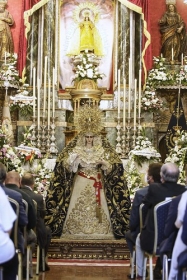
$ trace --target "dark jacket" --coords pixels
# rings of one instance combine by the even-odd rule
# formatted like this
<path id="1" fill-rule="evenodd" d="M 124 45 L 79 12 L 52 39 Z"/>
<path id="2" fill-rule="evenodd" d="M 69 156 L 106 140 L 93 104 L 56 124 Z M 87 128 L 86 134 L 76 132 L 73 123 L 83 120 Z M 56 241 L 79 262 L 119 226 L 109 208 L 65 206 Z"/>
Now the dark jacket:
<path id="1" fill-rule="evenodd" d="M 145 251 L 152 252 L 153 248 L 154 240 L 154 218 L 153 214 L 154 206 L 160 202 L 164 201 L 167 197 L 172 197 L 177 196 L 181 194 L 186 190 L 184 185 L 177 184 L 177 183 L 166 182 L 164 183 L 156 183 L 150 184 L 147 195 L 144 197 L 143 202 L 146 205 L 147 209 L 147 213 L 144 226 L 143 227 L 140 236 L 141 248 Z"/>
<path id="2" fill-rule="evenodd" d="M 167 219 L 165 225 L 164 232 L 165 238 L 159 246 L 159 253 L 161 254 L 168 253 L 172 253 L 173 248 L 176 237 L 178 232 L 178 228 L 176 228 L 175 224 L 176 218 L 177 220 L 178 209 L 178 205 L 180 201 L 181 197 L 181 195 L 177 196 L 178 197 L 173 198 L 170 204 Z"/>
<path id="3" fill-rule="evenodd" d="M 22 200 L 22 195 L 18 192 L 8 188 L 3 185 L 1 185 L 2 188 L 7 196 L 13 199 L 18 202 L 19 206 L 18 226 L 18 247 L 21 251 L 22 253 L 24 250 L 24 243 L 23 232 L 23 228 L 28 224 L 28 220 L 24 207 Z"/>
<path id="4" fill-rule="evenodd" d="M 27 228 L 28 230 L 33 229 L 36 227 L 36 213 L 33 201 L 32 200 L 24 191 L 19 188 L 18 187 L 17 185 L 13 184 L 6 184 L 6 187 L 10 189 L 14 190 L 20 193 L 21 193 L 21 194 L 23 198 L 28 204 L 28 223 Z"/>
<path id="5" fill-rule="evenodd" d="M 45 214 L 45 204 L 42 195 L 36 193 L 26 186 L 22 186 L 21 189 L 22 191 L 26 193 L 29 197 L 37 202 L 37 217 L 36 228 L 36 232 L 38 240 L 40 247 L 44 248 L 46 244 L 47 240 L 47 233 L 45 224 L 44 220 Z"/>
<path id="6" fill-rule="evenodd" d="M 133 201 L 133 202 L 130 214 L 129 226 L 131 234 L 135 240 L 140 231 L 140 223 L 139 212 L 139 208 L 142 203 L 144 196 L 147 194 L 149 186 L 147 186 L 145 187 L 140 189 L 136 191 Z"/>

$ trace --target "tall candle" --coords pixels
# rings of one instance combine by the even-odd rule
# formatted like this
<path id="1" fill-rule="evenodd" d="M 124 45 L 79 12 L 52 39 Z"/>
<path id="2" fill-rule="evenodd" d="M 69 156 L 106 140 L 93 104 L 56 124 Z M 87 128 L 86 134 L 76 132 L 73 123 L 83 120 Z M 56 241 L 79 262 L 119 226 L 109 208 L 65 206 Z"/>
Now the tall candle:
<path id="1" fill-rule="evenodd" d="M 181 55 L 181 66 L 183 66 L 183 52 Z"/>
<path id="2" fill-rule="evenodd" d="M 53 101 L 52 105 L 53 103 L 52 110 L 52 116 L 54 119 L 55 113 L 55 68 L 53 68 L 53 98 L 52 103 Z"/>
<path id="3" fill-rule="evenodd" d="M 174 51 L 172 46 L 172 62 L 174 58 Z"/>
<path id="4" fill-rule="evenodd" d="M 136 128 L 136 105 L 137 91 L 137 79 L 135 79 L 135 84 L 134 99 L 134 131 Z"/>
<path id="5" fill-rule="evenodd" d="M 138 96 L 139 94 L 138 98 L 139 102 L 138 103 L 138 117 L 140 120 L 141 112 L 141 68 L 139 71 L 139 89 Z"/>
<path id="6" fill-rule="evenodd" d="M 124 85 L 123 100 L 123 128 L 125 131 L 126 119 L 126 105 L 125 107 L 126 103 L 126 80 L 124 77 Z"/>
<path id="7" fill-rule="evenodd" d="M 7 55 L 5 50 L 5 52 L 5 66 L 6 64 L 6 57 Z"/>
<path id="8" fill-rule="evenodd" d="M 44 72 L 44 95 L 43 110 L 43 115 L 45 118 L 46 104 L 46 88 L 47 74 L 47 62 L 48 58 L 46 55 L 45 57 Z"/>
<path id="9" fill-rule="evenodd" d="M 118 71 L 118 119 L 120 116 L 120 68 Z"/>
<path id="10" fill-rule="evenodd" d="M 128 100 L 128 118 L 130 118 L 131 104 L 131 73 L 132 75 L 131 70 L 131 60 L 129 57 L 129 85 Z"/>
<path id="11" fill-rule="evenodd" d="M 48 129 L 50 126 L 50 93 L 51 81 L 49 77 L 48 84 Z"/>
<path id="12" fill-rule="evenodd" d="M 35 106 L 36 92 L 36 69 L 34 66 L 33 71 L 33 117 L 34 119 L 36 115 L 35 114 Z"/>
<path id="13" fill-rule="evenodd" d="M 40 81 L 39 77 L 37 81 L 38 91 L 37 103 L 38 111 L 38 130 L 40 127 Z"/>

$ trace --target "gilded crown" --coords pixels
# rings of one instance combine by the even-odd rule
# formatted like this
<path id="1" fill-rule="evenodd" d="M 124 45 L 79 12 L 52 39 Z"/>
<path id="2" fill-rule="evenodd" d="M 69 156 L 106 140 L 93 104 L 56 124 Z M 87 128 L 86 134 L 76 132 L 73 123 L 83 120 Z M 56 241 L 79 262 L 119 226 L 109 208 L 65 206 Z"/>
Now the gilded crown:
<path id="1" fill-rule="evenodd" d="M 176 5 L 176 0 L 166 0 L 166 5 L 167 5 L 171 4 Z"/>

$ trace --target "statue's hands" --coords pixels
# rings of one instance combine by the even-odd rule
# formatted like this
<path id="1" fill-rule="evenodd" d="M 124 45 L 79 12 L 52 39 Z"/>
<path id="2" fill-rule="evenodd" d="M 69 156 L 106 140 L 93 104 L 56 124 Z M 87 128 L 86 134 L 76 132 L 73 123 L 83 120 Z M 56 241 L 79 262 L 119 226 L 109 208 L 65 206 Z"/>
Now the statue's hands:
<path id="1" fill-rule="evenodd" d="M 183 28 L 183 26 L 182 26 L 178 28 L 177 29 L 177 33 L 181 33 L 181 32 Z"/>
<path id="2" fill-rule="evenodd" d="M 101 159 L 96 163 L 99 164 L 103 165 L 107 167 L 108 165 L 107 161 L 102 158 L 103 159 Z"/>

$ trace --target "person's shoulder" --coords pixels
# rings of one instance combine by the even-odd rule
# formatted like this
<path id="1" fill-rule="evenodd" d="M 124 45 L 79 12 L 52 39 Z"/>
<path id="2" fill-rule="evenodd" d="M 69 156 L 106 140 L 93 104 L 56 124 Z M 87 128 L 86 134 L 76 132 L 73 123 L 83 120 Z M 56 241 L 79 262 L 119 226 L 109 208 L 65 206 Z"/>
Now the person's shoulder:
<path id="1" fill-rule="evenodd" d="M 141 188 L 136 191 L 136 195 L 143 195 L 147 193 L 149 186 L 147 186 L 142 188 Z"/>
<path id="2" fill-rule="evenodd" d="M 13 199 L 18 200 L 22 199 L 22 194 L 12 189 L 8 188 L 5 186 L 3 188 L 5 192 L 9 197 Z"/>
<path id="3" fill-rule="evenodd" d="M 43 200 L 43 196 L 40 194 L 33 191 L 32 194 L 32 198 L 35 200 Z"/>
<path id="4" fill-rule="evenodd" d="M 30 204 L 32 199 L 31 198 L 24 190 L 20 189 L 20 193 L 21 193 L 24 200 Z"/>
<path id="5" fill-rule="evenodd" d="M 154 182 L 156 183 L 151 183 L 149 186 L 149 190 L 152 189 L 156 188 L 163 187 L 163 184 L 162 183 Z"/>

